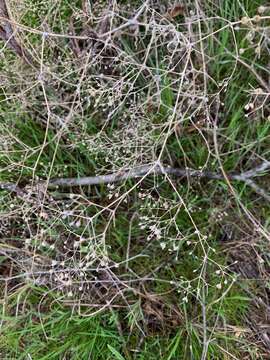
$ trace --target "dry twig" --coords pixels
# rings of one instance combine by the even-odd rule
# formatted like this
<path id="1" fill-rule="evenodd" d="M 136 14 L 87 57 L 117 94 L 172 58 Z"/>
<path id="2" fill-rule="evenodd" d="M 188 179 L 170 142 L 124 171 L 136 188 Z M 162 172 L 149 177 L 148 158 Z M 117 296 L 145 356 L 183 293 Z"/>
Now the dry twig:
<path id="1" fill-rule="evenodd" d="M 202 178 L 216 180 L 223 180 L 225 176 L 221 173 L 217 173 L 209 171 L 197 170 L 188 168 L 184 169 L 168 167 L 165 167 L 158 163 L 156 164 L 150 164 L 130 169 L 120 171 L 105 175 L 75 178 L 59 178 L 51 179 L 48 183 L 49 187 L 52 188 L 60 186 L 64 187 L 85 186 L 116 183 L 130 179 L 142 178 L 142 177 L 150 175 L 164 175 L 166 176 L 171 175 L 176 177 L 187 178 L 191 177 L 198 178 Z M 226 177 L 230 180 L 243 182 L 248 186 L 249 186 L 257 193 L 267 200 L 270 200 L 270 196 L 252 180 L 270 169 L 270 162 L 265 160 L 258 166 L 245 172 L 237 173 L 228 173 Z M 17 193 L 22 191 L 19 186 L 11 183 L 0 183 L 0 189 L 6 190 Z"/>
<path id="2" fill-rule="evenodd" d="M 29 64 L 33 65 L 33 62 L 30 56 L 26 50 L 22 47 L 16 39 L 14 35 L 15 32 L 11 24 L 10 18 L 7 5 L 5 0 L 0 0 L 0 17 L 2 21 L 1 20 L 0 27 L 0 38 L 5 41 L 6 44 L 19 56 L 23 59 Z"/>

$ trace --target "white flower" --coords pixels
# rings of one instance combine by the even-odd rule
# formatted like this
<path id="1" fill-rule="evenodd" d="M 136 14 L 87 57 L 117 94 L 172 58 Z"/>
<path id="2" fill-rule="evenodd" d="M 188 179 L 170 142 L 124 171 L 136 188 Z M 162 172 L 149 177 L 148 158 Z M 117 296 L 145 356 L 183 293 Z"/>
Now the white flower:
<path id="1" fill-rule="evenodd" d="M 161 237 L 161 230 L 157 228 L 156 228 L 154 232 L 155 235 L 157 239 L 160 239 Z"/>
<path id="2" fill-rule="evenodd" d="M 166 243 L 165 242 L 161 242 L 160 245 L 163 251 L 166 247 Z"/>
<path id="3" fill-rule="evenodd" d="M 75 223 L 75 227 L 79 228 L 81 225 L 81 221 L 79 220 Z"/>
<path id="4" fill-rule="evenodd" d="M 249 18 L 245 16 L 246 17 L 242 17 L 241 22 L 243 25 L 248 25 L 250 23 L 250 19 Z"/>
<path id="5" fill-rule="evenodd" d="M 263 6 L 259 6 L 258 11 L 258 13 L 263 14 L 267 9 L 267 7 Z"/>
<path id="6" fill-rule="evenodd" d="M 66 219 L 68 216 L 72 216 L 73 215 L 73 211 L 68 211 L 66 210 L 62 212 L 62 219 Z"/>
<path id="7" fill-rule="evenodd" d="M 221 289 L 222 288 L 222 284 L 220 283 L 216 285 L 217 290 L 218 289 Z"/>
<path id="8" fill-rule="evenodd" d="M 175 244 L 173 246 L 173 251 L 177 251 L 179 248 L 179 246 Z"/>
<path id="9" fill-rule="evenodd" d="M 70 279 L 66 280 L 68 281 L 63 281 L 63 285 L 66 286 L 71 286 L 72 284 L 72 280 Z"/>
<path id="10" fill-rule="evenodd" d="M 169 208 L 169 203 L 168 202 L 164 202 L 164 204 L 163 205 L 166 210 Z"/>

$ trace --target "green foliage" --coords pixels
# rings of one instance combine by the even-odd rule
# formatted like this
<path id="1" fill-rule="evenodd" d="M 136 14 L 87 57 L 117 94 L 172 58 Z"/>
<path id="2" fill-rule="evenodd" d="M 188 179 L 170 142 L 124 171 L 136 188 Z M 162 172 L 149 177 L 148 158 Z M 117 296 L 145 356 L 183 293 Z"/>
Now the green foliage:
<path id="1" fill-rule="evenodd" d="M 269 265 L 268 247 L 262 239 L 269 229 L 269 205 L 243 182 L 232 182 L 233 195 L 226 180 L 217 180 L 167 177 L 162 175 L 129 180 L 124 183 L 67 189 L 33 189 L 30 184 L 38 178 L 46 181 L 54 177 L 76 177 L 105 174 L 157 160 L 174 167 L 202 169 L 220 172 L 220 163 L 227 172 L 247 170 L 255 166 L 259 159 L 269 158 L 269 109 L 265 101 L 265 89 L 255 92 L 269 76 L 267 46 L 263 47 L 264 33 L 253 24 L 246 25 L 241 18 L 256 15 L 258 6 L 265 5 L 263 1 L 220 1 L 203 4 L 205 17 L 191 23 L 188 32 L 182 18 L 164 19 L 163 6 L 145 13 L 144 21 L 153 21 L 149 27 L 142 23 L 111 37 L 104 46 L 101 33 L 74 43 L 66 37 L 46 36 L 29 32 L 25 37 L 39 63 L 39 68 L 21 71 L 20 62 L 9 48 L 3 50 L 4 57 L 0 60 L 4 78 L 0 96 L 0 134 L 2 141 L 0 156 L 0 180 L 17 183 L 26 192 L 23 197 L 2 190 L 0 195 L 1 273 L 2 309 L 0 343 L 0 354 L 5 359 L 101 359 L 130 360 L 222 359 L 250 357 L 262 350 L 245 335 L 251 332 L 246 321 L 251 308 L 251 295 L 261 291 L 260 285 L 250 284 L 238 276 L 240 271 L 231 247 L 240 248 L 238 255 L 243 264 L 242 242 L 252 244 L 260 261 L 260 271 L 268 272 L 265 263 Z M 104 19 L 104 3 L 92 9 L 96 15 L 87 22 L 79 1 L 28 1 L 24 5 L 19 20 L 30 28 L 65 34 L 70 30 L 70 19 L 73 14 L 76 31 L 116 27 L 132 12 L 127 1 L 121 1 L 108 25 Z M 195 16 L 195 3 L 187 11 Z M 79 56 L 74 53 L 73 46 L 81 49 Z M 257 180 L 265 188 L 265 177 Z M 257 50 L 259 43 L 262 47 L 260 57 Z M 260 223 L 260 232 L 253 228 Z"/>

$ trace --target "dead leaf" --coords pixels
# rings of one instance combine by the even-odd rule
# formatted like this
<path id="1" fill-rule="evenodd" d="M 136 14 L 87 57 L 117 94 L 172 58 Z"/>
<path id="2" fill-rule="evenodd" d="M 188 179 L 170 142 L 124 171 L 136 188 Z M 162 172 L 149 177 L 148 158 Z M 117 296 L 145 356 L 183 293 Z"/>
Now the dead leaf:
<path id="1" fill-rule="evenodd" d="M 232 326 L 232 325 L 228 327 L 234 332 L 234 336 L 237 338 L 241 338 L 243 334 L 248 333 L 251 331 L 247 328 L 240 327 L 236 326 Z"/>
<path id="2" fill-rule="evenodd" d="M 169 9 L 166 15 L 167 16 L 165 17 L 174 18 L 180 15 L 184 15 L 184 6 L 183 6 L 179 4 Z"/>

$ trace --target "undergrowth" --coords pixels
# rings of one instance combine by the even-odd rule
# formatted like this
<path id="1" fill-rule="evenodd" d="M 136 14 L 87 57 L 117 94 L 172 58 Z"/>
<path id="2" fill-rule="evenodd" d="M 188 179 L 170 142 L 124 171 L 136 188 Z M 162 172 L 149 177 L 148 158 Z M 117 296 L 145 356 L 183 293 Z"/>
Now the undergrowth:
<path id="1" fill-rule="evenodd" d="M 232 180 L 225 174 L 252 170 L 263 161 L 269 160 L 269 22 L 270 8 L 262 1 L 219 0 L 202 2 L 198 0 L 176 3 L 164 1 L 110 1 L 22 1 L 8 1 L 10 17 L 18 42 L 29 54 L 28 62 L 2 42 L 1 58 L 0 129 L 0 178 L 2 184 L 14 184 L 13 188 L 2 186 L 0 201 L 1 332 L 0 337 L 0 354 L 3 359 L 258 359 L 269 358 L 270 339 L 269 320 L 269 204 L 267 200 L 269 176 L 266 172 L 256 179 L 256 187 L 249 186 L 248 182 Z M 193 178 L 149 173 L 142 177 L 114 183 L 71 187 L 51 187 L 52 178 L 76 178 L 122 172 L 145 164 L 160 164 L 174 168 L 193 169 L 224 174 L 224 179 Z"/>

